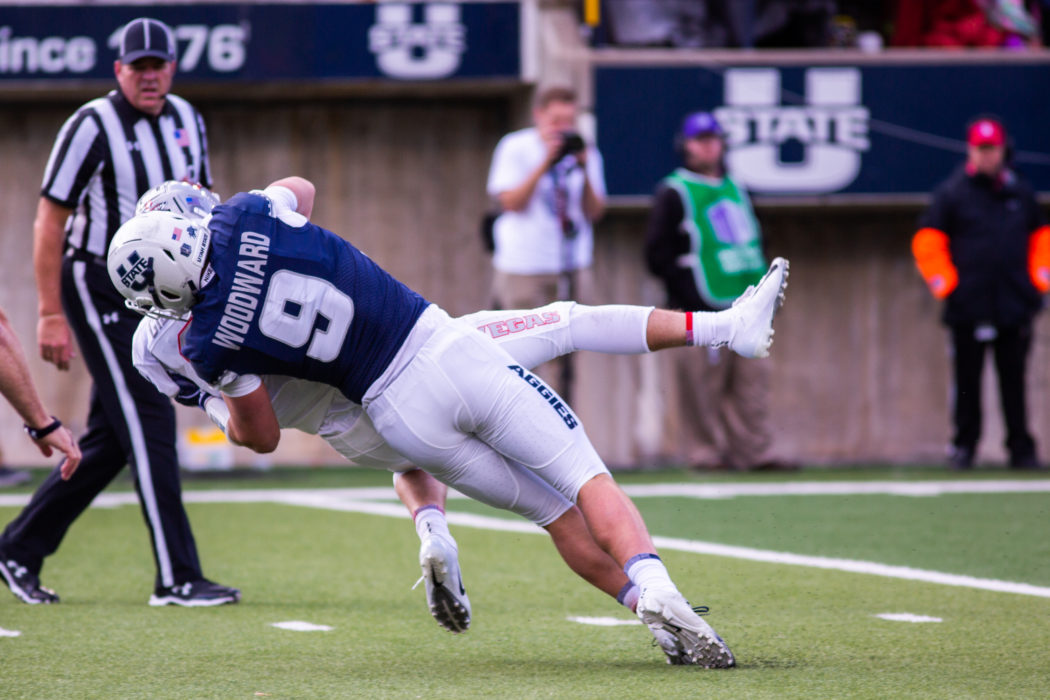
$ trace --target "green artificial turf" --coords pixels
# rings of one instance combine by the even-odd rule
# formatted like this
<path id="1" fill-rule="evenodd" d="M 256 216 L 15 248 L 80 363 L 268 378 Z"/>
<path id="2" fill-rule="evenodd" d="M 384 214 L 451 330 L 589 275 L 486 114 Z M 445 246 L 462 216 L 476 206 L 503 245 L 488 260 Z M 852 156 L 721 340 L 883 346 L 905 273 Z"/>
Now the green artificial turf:
<path id="1" fill-rule="evenodd" d="M 207 576 L 244 590 L 241 604 L 208 609 L 149 608 L 154 565 L 137 506 L 90 510 L 76 522 L 59 552 L 48 560 L 42 578 L 63 596 L 59 606 L 29 606 L 0 594 L 0 628 L 22 632 L 19 637 L 0 637 L 0 697 L 7 698 L 726 698 L 960 698 L 1040 698 L 1050 695 L 1050 599 L 802 567 L 764 563 L 667 550 L 662 553 L 672 575 L 692 601 L 712 607 L 707 619 L 733 647 L 740 667 L 726 672 L 667 666 L 642 625 L 600 627 L 570 622 L 569 616 L 632 618 L 627 611 L 568 572 L 545 537 L 454 526 L 475 617 L 470 631 L 457 637 L 437 627 L 426 610 L 422 586 L 416 589 L 418 540 L 409 520 L 274 504 L 188 504 Z M 970 494 L 919 498 L 887 496 L 762 496 L 716 500 L 650 497 L 636 499 L 656 535 L 895 564 L 1048 585 L 1044 530 L 1050 494 Z M 389 485 L 389 476 L 302 472 L 294 477 L 187 481 L 186 486 L 276 488 Z M 292 619 L 332 626 L 331 632 L 295 632 L 270 626 Z M 943 619 L 938 623 L 891 622 L 874 615 L 905 612 Z M 450 512 L 496 512 L 454 499 Z M 624 482 L 668 481 L 665 475 L 635 474 Z M 0 523 L 14 518 L 18 508 L 2 507 Z"/>

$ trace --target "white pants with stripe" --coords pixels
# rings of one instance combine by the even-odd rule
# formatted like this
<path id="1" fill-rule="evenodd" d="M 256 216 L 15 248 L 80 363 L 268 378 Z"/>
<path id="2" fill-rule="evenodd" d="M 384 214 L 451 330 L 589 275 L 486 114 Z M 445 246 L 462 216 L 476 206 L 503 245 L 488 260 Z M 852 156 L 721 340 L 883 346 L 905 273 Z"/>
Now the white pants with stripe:
<path id="1" fill-rule="evenodd" d="M 494 489 L 505 488 L 499 500 L 517 502 L 521 479 L 507 477 L 519 466 L 554 489 L 548 504 L 560 509 L 553 518 L 539 513 L 521 513 L 541 525 L 548 523 L 567 508 L 566 500 L 574 502 L 582 485 L 598 474 L 608 473 L 574 413 L 552 390 L 496 344 L 469 325 L 453 319 L 435 305 L 424 313 L 389 367 L 367 392 L 362 405 L 379 433 L 392 448 L 418 466 L 473 497 L 471 490 L 487 491 L 486 502 L 494 497 Z"/>

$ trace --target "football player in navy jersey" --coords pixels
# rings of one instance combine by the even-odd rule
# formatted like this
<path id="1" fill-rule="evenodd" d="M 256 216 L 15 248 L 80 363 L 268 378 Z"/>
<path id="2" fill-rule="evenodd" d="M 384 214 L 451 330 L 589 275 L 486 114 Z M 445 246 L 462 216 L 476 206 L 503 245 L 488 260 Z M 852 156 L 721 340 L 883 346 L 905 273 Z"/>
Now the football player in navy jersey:
<path id="1" fill-rule="evenodd" d="M 469 628 L 471 610 L 458 565 L 458 548 L 444 513 L 447 488 L 427 473 L 412 467 L 403 457 L 388 447 L 362 410 L 329 385 L 270 374 L 258 379 L 265 385 L 280 426 L 322 436 L 338 453 L 357 466 L 393 470 L 396 492 L 412 515 L 421 542 L 419 558 L 430 612 L 442 626 L 456 633 Z M 618 305 L 592 307 L 565 301 L 530 310 L 481 311 L 459 318 L 501 345 L 522 367 L 531 368 L 578 349 L 617 354 L 639 354 L 687 344 L 683 313 L 645 307 Z M 639 592 L 613 560 L 594 543 L 577 508 L 531 471 L 510 462 L 506 470 L 481 474 L 468 470 L 448 485 L 489 505 L 518 513 L 549 532 L 558 550 L 572 570 L 634 612 Z M 186 322 L 146 316 L 140 324 L 133 341 L 134 366 L 163 393 L 183 404 L 202 407 L 224 432 L 230 414 L 216 389 L 199 378 L 182 354 L 178 338 Z M 694 326 L 720 325 L 730 334 L 712 336 L 710 342 L 748 356 L 765 355 L 772 335 L 771 317 L 783 294 L 786 272 L 776 262 L 773 270 L 730 311 L 696 317 Z M 654 635 L 671 664 L 683 663 L 675 638 L 653 629 Z"/>
<path id="2" fill-rule="evenodd" d="M 583 350 L 619 354 L 638 354 L 688 344 L 688 328 L 707 346 L 727 345 L 737 353 L 751 357 L 766 356 L 772 337 L 772 318 L 783 297 L 786 280 L 786 263 L 777 262 L 759 285 L 749 291 L 732 310 L 713 314 L 694 314 L 691 324 L 682 313 L 644 307 L 619 305 L 591 307 L 561 301 L 536 309 L 475 312 L 460 319 L 502 345 L 521 366 L 530 368 L 567 353 Z M 457 547 L 444 514 L 446 487 L 427 473 L 414 468 L 384 443 L 359 405 L 349 401 L 333 386 L 274 375 L 261 376 L 280 426 L 319 435 L 352 464 L 394 471 L 396 492 L 411 514 L 421 542 L 419 558 L 431 613 L 442 626 L 454 632 L 466 631 L 470 622 L 470 604 L 459 572 Z M 461 481 L 448 484 L 490 505 L 514 511 L 548 531 L 568 565 L 580 576 L 634 612 L 639 592 L 613 560 L 600 550 L 587 530 L 579 510 L 546 483 L 518 464 L 500 473 L 461 473 Z M 179 338 L 186 322 L 147 316 L 135 332 L 132 355 L 136 368 L 161 392 L 186 405 L 202 407 L 224 432 L 230 415 L 217 390 L 201 380 L 182 354 Z M 220 199 L 204 188 L 180 182 L 168 182 L 142 196 L 135 212 L 170 211 L 199 221 L 210 213 Z M 683 663 L 675 638 L 657 628 L 652 631 L 670 663 Z"/>
<path id="3" fill-rule="evenodd" d="M 551 389 L 490 340 L 399 283 L 344 239 L 308 221 L 315 193 L 312 183 L 294 176 L 275 182 L 264 190 L 235 195 L 201 224 L 166 212 L 148 212 L 127 222 L 115 236 L 109 252 L 110 277 L 132 307 L 158 315 L 181 315 L 192 308 L 192 320 L 183 333 L 183 351 L 203 380 L 220 387 L 230 415 L 226 431 L 231 440 L 263 453 L 274 450 L 281 432 L 266 386 L 254 375 L 277 374 L 329 384 L 363 408 L 379 435 L 397 452 L 440 479 L 453 482 L 465 470 L 499 471 L 512 461 L 529 469 L 579 508 L 595 541 L 640 590 L 636 613 L 651 628 L 672 635 L 685 662 L 714 669 L 736 665 L 728 646 L 692 609 L 676 588 L 657 553 L 641 516 L 601 462 L 574 413 Z"/>

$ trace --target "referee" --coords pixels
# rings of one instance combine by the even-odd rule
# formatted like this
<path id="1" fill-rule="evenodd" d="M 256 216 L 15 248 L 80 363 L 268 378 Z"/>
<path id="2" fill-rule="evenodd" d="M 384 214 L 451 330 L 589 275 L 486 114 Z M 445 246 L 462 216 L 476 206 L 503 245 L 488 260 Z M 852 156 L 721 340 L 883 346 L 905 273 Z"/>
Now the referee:
<path id="1" fill-rule="evenodd" d="M 170 401 L 137 373 L 131 359 L 132 337 L 141 317 L 125 308 L 122 298 L 110 281 L 105 263 L 109 241 L 121 224 L 132 216 L 138 197 L 165 180 L 179 179 L 211 186 L 205 130 L 200 114 L 184 99 L 168 94 L 175 70 L 175 39 L 170 27 L 154 19 L 138 18 L 124 26 L 114 67 L 118 88 L 78 109 L 63 125 L 48 160 L 34 226 L 34 262 L 39 303 L 38 340 L 42 358 L 65 371 L 73 355 L 71 328 L 94 382 L 86 431 L 80 441 L 84 459 L 70 481 L 63 481 L 57 467 L 0 537 L 0 574 L 17 597 L 29 604 L 58 602 L 58 595 L 40 585 L 39 574 L 45 558 L 56 550 L 71 524 L 125 466 L 129 464 L 151 540 L 157 573 L 150 605 L 206 606 L 237 602 L 241 591 L 205 580 L 182 499 L 175 445 L 175 415 Z"/>

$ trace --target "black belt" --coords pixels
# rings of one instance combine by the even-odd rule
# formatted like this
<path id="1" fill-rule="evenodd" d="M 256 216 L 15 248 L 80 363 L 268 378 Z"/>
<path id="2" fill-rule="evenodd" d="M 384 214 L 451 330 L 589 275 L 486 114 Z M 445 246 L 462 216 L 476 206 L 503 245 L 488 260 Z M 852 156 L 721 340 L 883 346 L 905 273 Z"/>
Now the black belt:
<path id="1" fill-rule="evenodd" d="M 106 257 L 93 254 L 82 249 L 76 249 L 70 248 L 66 250 L 65 255 L 76 261 L 91 263 L 106 267 Z"/>

